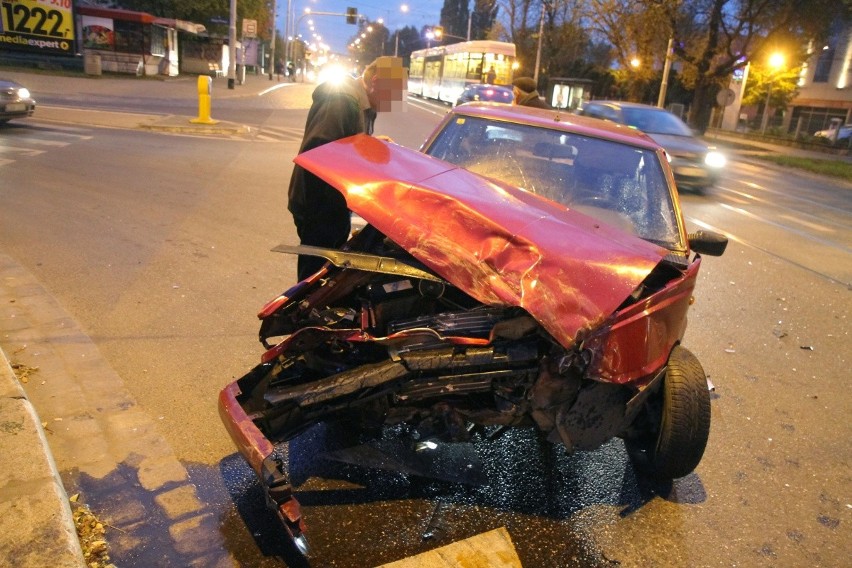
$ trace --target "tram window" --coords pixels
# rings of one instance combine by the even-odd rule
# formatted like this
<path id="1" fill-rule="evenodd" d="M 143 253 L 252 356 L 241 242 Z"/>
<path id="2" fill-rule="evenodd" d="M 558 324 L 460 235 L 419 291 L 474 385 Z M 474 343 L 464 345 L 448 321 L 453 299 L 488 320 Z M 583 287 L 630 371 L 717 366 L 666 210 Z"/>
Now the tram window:
<path id="1" fill-rule="evenodd" d="M 480 53 L 471 53 L 467 68 L 467 79 L 472 80 L 480 80 L 482 76 L 483 62 L 483 55 Z"/>

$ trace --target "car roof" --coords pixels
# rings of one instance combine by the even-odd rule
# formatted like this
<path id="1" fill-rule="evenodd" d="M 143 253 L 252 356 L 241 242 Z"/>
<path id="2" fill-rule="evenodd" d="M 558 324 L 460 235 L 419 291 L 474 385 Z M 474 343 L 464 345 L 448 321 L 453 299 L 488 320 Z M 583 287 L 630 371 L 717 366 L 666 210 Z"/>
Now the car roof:
<path id="1" fill-rule="evenodd" d="M 21 87 L 23 86 L 19 83 L 10 79 L 8 79 L 4 77 L 0 77 L 0 85 L 4 86 L 5 87 Z"/>
<path id="2" fill-rule="evenodd" d="M 645 109 L 646 110 L 660 112 L 670 112 L 665 109 L 654 106 L 638 103 L 624 101 L 594 100 L 586 104 L 597 104 L 623 108 Z"/>
<path id="3" fill-rule="evenodd" d="M 642 132 L 621 124 L 565 112 L 558 109 L 544 109 L 515 105 L 497 105 L 475 102 L 456 107 L 450 111 L 451 114 L 471 116 L 494 120 L 499 120 L 548 128 L 635 145 L 654 150 L 661 147 L 652 138 Z"/>
<path id="4" fill-rule="evenodd" d="M 480 84 L 467 85 L 466 89 L 473 89 L 477 90 L 486 89 L 497 89 L 502 90 L 511 91 L 511 88 L 505 86 L 499 85 L 489 84 L 484 83 Z"/>

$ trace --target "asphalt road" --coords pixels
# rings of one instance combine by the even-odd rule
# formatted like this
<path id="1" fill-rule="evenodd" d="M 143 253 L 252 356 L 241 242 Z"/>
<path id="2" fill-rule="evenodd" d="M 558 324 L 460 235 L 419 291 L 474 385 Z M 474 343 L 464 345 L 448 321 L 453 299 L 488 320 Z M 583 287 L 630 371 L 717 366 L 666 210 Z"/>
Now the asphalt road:
<path id="1" fill-rule="evenodd" d="M 214 108 L 222 119 L 243 120 L 281 135 L 249 140 L 200 138 L 29 120 L 0 128 L 0 345 L 18 362 L 40 370 L 26 389 L 48 427 L 52 447 L 69 494 L 78 491 L 115 529 L 110 535 L 114 559 L 119 566 L 302 566 L 284 547 L 250 474 L 224 432 L 214 408 L 218 390 L 258 362 L 256 310 L 295 280 L 295 259 L 268 251 L 278 243 L 297 241 L 285 204 L 285 190 L 299 139 L 289 134 L 303 124 L 310 91 L 287 87 L 266 97 L 234 99 Z M 312 458 L 332 444 L 335 434 L 319 427 L 290 445 L 291 471 L 299 487 L 313 552 L 310 566 L 371 567 L 501 526 L 507 527 L 524 566 L 842 566 L 852 556 L 850 482 L 850 395 L 847 389 L 852 270 L 852 194 L 849 185 L 736 160 L 716 190 L 707 196 L 683 196 L 688 226 L 719 229 L 733 238 L 725 257 L 704 259 L 685 344 L 698 355 L 715 386 L 711 440 L 699 470 L 669 487 L 652 486 L 635 475 L 619 441 L 593 452 L 565 456 L 522 431 L 482 447 L 489 483 L 480 487 L 357 470 Z M 379 120 L 378 131 L 417 148 L 443 110 L 414 102 L 402 120 Z M 131 110 L 136 95 L 118 95 L 113 110 Z M 179 112 L 182 104 L 163 105 L 160 112 Z"/>

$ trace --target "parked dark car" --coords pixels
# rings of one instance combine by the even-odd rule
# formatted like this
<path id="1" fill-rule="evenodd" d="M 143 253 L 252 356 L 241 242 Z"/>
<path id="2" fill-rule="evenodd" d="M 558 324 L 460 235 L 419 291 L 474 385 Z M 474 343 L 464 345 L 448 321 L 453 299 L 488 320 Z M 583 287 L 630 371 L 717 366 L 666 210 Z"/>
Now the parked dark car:
<path id="1" fill-rule="evenodd" d="M 665 149 L 668 155 L 678 188 L 684 190 L 691 190 L 700 193 L 716 184 L 722 169 L 726 164 L 726 158 L 719 150 L 696 137 L 692 130 L 679 118 L 667 110 L 647 105 L 617 101 L 593 101 L 584 105 L 579 114 L 586 116 L 608 120 L 640 130 L 647 134 Z"/>
<path id="2" fill-rule="evenodd" d="M 475 84 L 468 86 L 464 89 L 456 102 L 456 105 L 477 101 L 488 102 L 496 102 L 512 104 L 514 96 L 511 88 L 487 84 Z"/>
<path id="3" fill-rule="evenodd" d="M 30 117 L 33 113 L 36 106 L 36 101 L 32 99 L 31 95 L 28 89 L 16 82 L 8 79 L 0 78 L 0 125 L 12 119 Z"/>
<path id="4" fill-rule="evenodd" d="M 340 250 L 279 244 L 275 251 L 323 256 L 330 261 L 315 274 L 282 293 L 261 309 L 259 338 L 266 349 L 259 365 L 220 391 L 219 410 L 225 427 L 262 484 L 269 503 L 297 547 L 308 550 L 301 510 L 288 473 L 285 444 L 321 421 L 343 423 L 365 450 L 347 455 L 371 457 L 365 467 L 402 467 L 399 457 L 381 459 L 382 441 L 410 449 L 420 463 L 441 460 L 434 451 L 457 442 L 482 440 L 514 427 L 534 428 L 567 451 L 594 449 L 616 436 L 622 438 L 638 470 L 665 481 L 687 475 L 700 463 L 710 431 L 710 398 L 707 379 L 699 361 L 682 343 L 703 253 L 720 255 L 728 242 L 719 235 L 686 232 L 673 177 L 663 149 L 643 133 L 598 120 L 528 107 L 474 103 L 453 108 L 418 152 L 362 134 L 300 154 L 295 161 L 342 192 L 350 209 L 369 223 Z M 414 465 L 399 470 L 411 476 Z"/>

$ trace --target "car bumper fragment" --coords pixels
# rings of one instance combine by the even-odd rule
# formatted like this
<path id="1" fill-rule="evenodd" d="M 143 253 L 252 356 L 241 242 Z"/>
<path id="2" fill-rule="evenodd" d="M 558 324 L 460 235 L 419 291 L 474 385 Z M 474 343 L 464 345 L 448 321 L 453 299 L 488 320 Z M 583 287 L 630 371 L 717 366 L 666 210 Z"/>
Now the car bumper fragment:
<path id="1" fill-rule="evenodd" d="M 227 385 L 220 393 L 218 406 L 221 419 L 231 438 L 244 458 L 256 473 L 266 495 L 268 506 L 275 511 L 292 543 L 304 554 L 307 550 L 305 536 L 305 528 L 299 503 L 293 495 L 292 487 L 286 475 L 283 462 L 274 455 L 275 447 L 255 425 L 239 403 L 238 397 L 241 393 L 238 381 Z"/>

